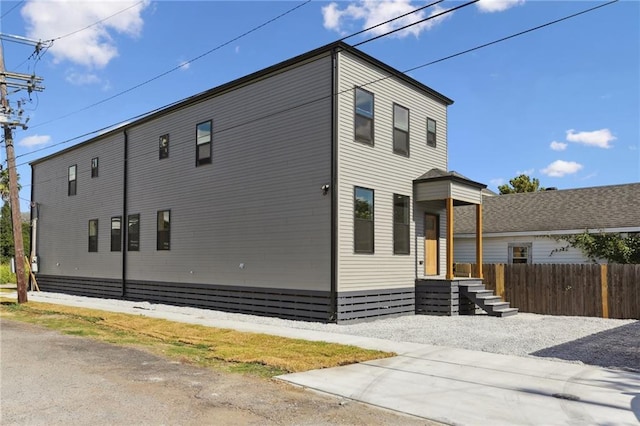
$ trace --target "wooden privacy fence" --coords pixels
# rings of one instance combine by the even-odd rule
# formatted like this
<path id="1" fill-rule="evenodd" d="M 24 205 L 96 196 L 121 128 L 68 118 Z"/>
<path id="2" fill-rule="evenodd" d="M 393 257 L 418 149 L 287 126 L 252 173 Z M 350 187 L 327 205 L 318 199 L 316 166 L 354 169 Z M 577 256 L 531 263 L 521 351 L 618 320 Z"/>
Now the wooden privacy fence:
<path id="1" fill-rule="evenodd" d="M 626 319 L 640 319 L 640 265 L 601 264 L 483 264 L 484 283 L 487 288 L 493 290 L 505 300 L 522 312 L 554 315 L 585 316 Z M 477 268 L 473 264 L 474 274 Z"/>

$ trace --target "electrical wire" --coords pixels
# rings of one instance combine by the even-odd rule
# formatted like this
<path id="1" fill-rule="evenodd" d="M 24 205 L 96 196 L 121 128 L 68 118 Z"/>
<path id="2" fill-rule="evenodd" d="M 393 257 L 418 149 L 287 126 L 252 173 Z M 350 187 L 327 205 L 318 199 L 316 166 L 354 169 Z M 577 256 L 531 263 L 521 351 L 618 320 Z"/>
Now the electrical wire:
<path id="1" fill-rule="evenodd" d="M 69 143 L 84 137 L 90 136 L 101 133 L 109 129 L 114 128 L 123 123 L 135 120 L 172 106 L 184 101 L 185 100 L 179 100 L 145 113 L 124 120 L 119 123 L 98 129 L 52 145 L 34 150 L 28 153 L 18 155 L 16 158 L 36 153 L 63 144 Z M 32 129 L 68 116 L 105 102 L 115 97 L 137 88 L 149 82 L 159 78 L 185 65 L 183 64 L 138 85 L 128 89 L 113 96 L 75 112 L 70 113 L 65 116 L 32 126 Z M 379 23 L 338 40 L 342 41 L 362 33 L 386 24 L 442 2 L 443 0 L 439 0 L 431 3 L 381 23 Z M 310 0 L 306 1 L 280 15 L 241 35 L 197 57 L 194 60 L 198 59 L 226 45 L 291 12 L 307 4 Z M 419 22 L 408 25 L 408 27 L 430 19 L 434 19 L 438 16 L 433 16 Z M 449 13 L 458 8 L 443 12 Z"/>
<path id="2" fill-rule="evenodd" d="M 32 126 L 33 129 L 68 117 L 87 110 L 107 102 L 141 87 L 161 78 L 184 67 L 185 65 L 190 64 L 228 45 L 262 28 L 287 15 L 311 2 L 311 0 L 305 0 L 305 1 L 269 20 L 223 43 L 196 57 L 184 62 L 179 65 L 129 88 L 115 94 L 92 104 L 53 119 Z"/>
<path id="3" fill-rule="evenodd" d="M 567 20 L 612 4 L 620 0 L 613 0 L 606 3 L 571 14 L 566 16 L 513 34 L 487 43 L 482 44 L 466 50 L 432 61 L 408 69 L 402 72 L 407 73 L 413 71 L 486 47 L 538 30 L 563 21 Z M 295 109 L 304 107 L 320 101 L 354 91 L 356 87 L 319 97 L 281 110 L 272 112 L 248 121 L 224 128 L 212 131 L 212 137 L 219 134 L 272 117 Z M 118 126 L 154 113 L 182 102 L 181 100 L 139 115 L 123 121 L 115 125 L 108 126 L 64 141 L 23 154 L 16 156 L 18 158 L 74 141 L 81 138 L 103 132 Z M 365 83 L 357 87 L 366 87 L 388 79 L 395 76 L 391 74 Z M 157 146 L 154 149 L 140 154 L 143 155 L 157 151 Z M 19 166 L 27 164 L 29 162 L 24 162 L 17 165 Z"/>
<path id="4" fill-rule="evenodd" d="M 17 4 L 10 8 L 7 12 L 3 13 L 0 17 L 0 20 L 4 18 L 4 17 L 10 13 L 15 9 L 21 5 L 21 4 L 25 2 L 25 0 L 20 0 Z"/>
<path id="5" fill-rule="evenodd" d="M 136 3 L 121 10 L 111 15 L 80 29 L 76 30 L 64 35 L 47 40 L 49 42 L 53 42 L 70 36 L 86 30 L 116 16 L 143 3 L 145 2 L 142 0 Z"/>
<path id="6" fill-rule="evenodd" d="M 82 108 L 50 120 L 31 126 L 31 128 L 36 128 L 68 117 L 102 104 L 152 82 L 180 69 L 185 65 L 194 62 L 211 53 L 224 47 L 290 13 L 312 1 L 308 0 L 274 18 L 234 38 L 196 57 L 145 81 L 118 93 Z M 443 2 L 445 0 L 438 0 L 429 4 L 419 7 L 401 15 L 351 34 L 338 40 L 343 41 L 350 38 L 415 13 Z M 409 25 L 410 26 L 437 17 L 437 15 Z M 88 28 L 96 24 L 92 24 L 84 29 Z M 465 6 L 459 6 L 458 8 Z"/>
<path id="7" fill-rule="evenodd" d="M 386 33 L 379 35 L 358 43 L 354 44 L 353 47 L 356 47 L 361 45 L 378 39 L 389 35 L 403 30 L 413 26 L 430 20 L 452 12 L 478 2 L 479 0 L 473 0 L 463 4 L 428 17 L 407 25 L 401 27 L 390 31 Z"/>

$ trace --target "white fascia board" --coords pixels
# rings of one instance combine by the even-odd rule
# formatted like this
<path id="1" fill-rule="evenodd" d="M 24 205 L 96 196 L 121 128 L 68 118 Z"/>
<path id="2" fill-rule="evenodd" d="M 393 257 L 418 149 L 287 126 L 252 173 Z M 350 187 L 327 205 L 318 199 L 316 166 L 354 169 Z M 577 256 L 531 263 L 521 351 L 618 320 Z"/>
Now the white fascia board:
<path id="1" fill-rule="evenodd" d="M 483 233 L 483 238 L 502 237 L 515 237 L 528 236 L 541 237 L 559 235 L 582 234 L 586 229 L 573 229 L 571 230 L 536 231 L 501 232 L 493 233 Z M 640 232 L 640 226 L 634 227 L 607 228 L 597 229 L 589 229 L 590 233 L 598 233 L 602 232 L 607 233 L 629 233 Z M 476 238 L 476 233 L 460 233 L 458 234 L 454 234 L 454 238 Z"/>

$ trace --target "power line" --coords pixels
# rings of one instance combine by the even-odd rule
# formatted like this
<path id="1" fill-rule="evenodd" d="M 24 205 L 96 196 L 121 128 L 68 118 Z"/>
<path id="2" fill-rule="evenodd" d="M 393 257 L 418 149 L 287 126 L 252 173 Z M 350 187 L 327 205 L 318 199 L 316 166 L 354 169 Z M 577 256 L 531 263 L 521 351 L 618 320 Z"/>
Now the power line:
<path id="1" fill-rule="evenodd" d="M 437 0 L 437 1 L 415 9 L 406 13 L 396 17 L 380 23 L 364 29 L 342 38 L 337 41 L 343 41 L 371 30 L 407 16 L 415 13 L 422 10 L 436 5 L 443 2 L 445 0 Z"/>
<path id="2" fill-rule="evenodd" d="M 7 15 L 13 11 L 15 9 L 21 5 L 26 0 L 20 0 L 19 2 L 12 7 L 6 12 L 0 16 L 0 19 L 2 19 Z"/>
<path id="3" fill-rule="evenodd" d="M 114 98 L 161 77 L 171 72 L 184 66 L 184 63 L 179 66 L 174 68 L 138 85 L 77 111 L 73 112 L 61 117 L 30 127 L 33 128 L 44 125 L 76 113 L 85 110 Z M 250 33 L 307 4 L 310 0 L 306 1 L 280 15 L 241 35 L 207 52 L 188 62 L 189 63 L 202 57 Z M 362 33 L 386 24 L 442 2 L 443 0 L 437 0 L 437 1 L 415 9 L 409 12 L 362 30 L 338 40 L 342 41 Z M 16 158 L 33 154 L 59 145 L 68 143 L 82 138 L 100 133 L 115 127 L 119 124 L 114 124 L 94 131 L 83 134 L 67 140 L 20 155 Z M 184 100 L 179 100 L 153 110 L 122 121 L 121 123 L 132 121 L 182 102 Z M 438 17 L 432 16 L 418 22 L 408 25 L 409 26 L 431 19 Z M 442 13 L 450 13 L 456 9 L 451 9 Z"/>
<path id="4" fill-rule="evenodd" d="M 69 113 L 30 127 L 32 128 L 36 128 L 70 116 L 89 109 L 109 101 L 150 83 L 180 69 L 187 64 L 190 64 L 238 40 L 293 12 L 311 2 L 311 0 L 305 0 L 305 1 L 269 20 L 221 44 L 198 56 L 164 72 L 140 83 L 134 86 L 124 90 L 104 99 L 77 110 L 73 111 Z"/>
<path id="5" fill-rule="evenodd" d="M 488 46 L 517 37 L 578 16 L 612 4 L 620 0 L 613 0 L 606 3 L 548 22 L 490 42 L 479 45 L 469 49 L 426 63 L 410 68 L 401 73 L 406 73 L 432 65 Z M 275 111 L 245 122 L 212 131 L 212 136 L 228 131 L 287 112 L 310 105 L 314 103 L 347 93 L 352 92 L 356 88 L 349 88 L 336 93 L 319 97 L 281 110 Z M 135 120 L 162 110 L 183 102 L 183 99 L 123 121 L 118 124 L 108 126 L 64 141 L 23 154 L 17 156 L 16 158 L 26 156 L 64 144 L 111 129 L 128 122 Z M 357 87 L 365 87 L 393 77 L 393 75 L 388 75 L 365 83 Z M 155 149 L 141 154 L 155 152 Z M 19 163 L 19 166 L 27 164 L 29 162 Z M 323 56 L 315 60 L 324 58 Z"/>
<path id="6" fill-rule="evenodd" d="M 86 30 L 116 16 L 143 3 L 145 1 L 141 0 L 136 3 L 117 12 L 111 15 L 91 24 L 87 26 L 69 33 L 52 39 L 46 41 L 53 42 L 65 38 L 78 33 Z"/>
<path id="7" fill-rule="evenodd" d="M 466 7 L 481 0 L 473 0 L 463 4 L 436 14 L 412 23 L 371 38 L 361 42 L 353 45 L 355 47 L 378 39 L 413 26 L 452 12 L 459 9 Z"/>
<path id="8" fill-rule="evenodd" d="M 620 0 L 613 0 L 608 2 L 555 20 L 546 23 L 496 40 L 462 51 L 456 53 L 409 69 L 403 72 L 406 73 L 453 58 L 486 47 L 523 35 L 554 24 L 573 18 L 578 16 L 615 3 Z"/>

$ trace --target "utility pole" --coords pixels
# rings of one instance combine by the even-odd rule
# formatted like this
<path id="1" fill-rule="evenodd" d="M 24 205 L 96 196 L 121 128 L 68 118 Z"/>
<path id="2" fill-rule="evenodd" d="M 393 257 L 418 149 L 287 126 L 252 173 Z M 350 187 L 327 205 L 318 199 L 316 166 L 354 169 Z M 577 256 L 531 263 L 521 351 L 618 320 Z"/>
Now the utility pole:
<path id="1" fill-rule="evenodd" d="M 26 123 L 21 123 L 22 109 L 18 107 L 17 116 L 12 109 L 8 97 L 7 86 L 19 89 L 26 89 L 30 92 L 34 90 L 43 90 L 37 85 L 43 79 L 28 75 L 8 72 L 5 69 L 3 49 L 2 43 L 0 41 L 0 94 L 1 102 L 0 123 L 3 127 L 6 150 L 9 179 L 9 193 L 13 230 L 18 303 L 27 303 L 27 286 L 25 278 L 25 258 L 22 231 L 22 220 L 20 210 L 19 196 L 12 129 L 19 125 L 26 129 Z"/>

